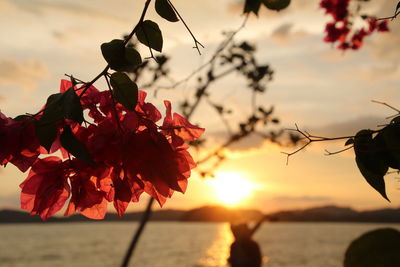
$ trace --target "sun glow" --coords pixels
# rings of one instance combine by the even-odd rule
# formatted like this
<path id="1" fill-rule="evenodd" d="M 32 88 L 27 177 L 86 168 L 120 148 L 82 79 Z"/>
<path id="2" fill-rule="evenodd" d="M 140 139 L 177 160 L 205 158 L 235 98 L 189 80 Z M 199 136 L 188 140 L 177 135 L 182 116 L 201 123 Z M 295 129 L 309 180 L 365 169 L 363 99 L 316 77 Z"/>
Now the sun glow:
<path id="1" fill-rule="evenodd" d="M 215 178 L 210 180 L 211 187 L 213 188 L 219 201 L 225 205 L 232 206 L 237 204 L 241 201 L 251 196 L 256 187 L 255 184 L 251 183 L 248 179 L 244 178 L 241 174 L 233 172 L 217 172 Z"/>

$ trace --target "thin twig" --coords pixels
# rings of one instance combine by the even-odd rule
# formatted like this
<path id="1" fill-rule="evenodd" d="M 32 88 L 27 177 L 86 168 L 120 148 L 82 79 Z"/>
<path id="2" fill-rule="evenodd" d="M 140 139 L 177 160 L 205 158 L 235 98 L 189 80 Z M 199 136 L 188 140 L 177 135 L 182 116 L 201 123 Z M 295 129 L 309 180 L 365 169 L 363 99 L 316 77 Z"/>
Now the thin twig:
<path id="1" fill-rule="evenodd" d="M 160 87 L 160 89 L 167 89 L 174 88 L 178 86 L 183 83 L 187 82 L 206 67 L 216 60 L 219 55 L 223 52 L 228 45 L 228 44 L 232 42 L 234 37 L 240 30 L 244 28 L 247 22 L 248 18 L 248 13 L 245 17 L 245 18 L 239 28 L 232 32 L 226 40 L 220 44 L 216 50 L 213 55 L 208 61 L 201 65 L 195 70 L 183 79 L 176 82 L 172 85 L 167 87 Z"/>
<path id="2" fill-rule="evenodd" d="M 354 146 L 349 146 L 351 147 L 348 147 L 344 149 L 338 151 L 332 152 L 329 151 L 325 149 L 326 154 L 324 155 L 329 156 L 339 154 L 348 150 L 352 149 Z"/>
<path id="3" fill-rule="evenodd" d="M 167 1 L 173 9 L 179 18 L 182 22 L 185 27 L 188 31 L 191 36 L 192 37 L 195 44 L 194 48 L 198 51 L 199 55 L 201 55 L 200 49 L 199 45 L 200 46 L 203 48 L 205 47 L 199 42 L 190 29 L 178 11 L 175 7 L 170 0 L 167 0 Z"/>
<path id="4" fill-rule="evenodd" d="M 393 16 L 386 17 L 380 18 L 376 19 L 378 20 L 389 20 L 387 19 L 393 20 L 397 18 L 400 14 L 400 10 L 398 10 L 398 12 L 397 10 Z"/>
<path id="5" fill-rule="evenodd" d="M 304 144 L 299 148 L 294 151 L 289 153 L 287 152 L 280 152 L 287 156 L 286 164 L 287 166 L 289 162 L 289 158 L 304 149 L 312 143 L 315 142 L 321 142 L 330 141 L 343 140 L 351 138 L 353 138 L 356 136 L 351 136 L 329 137 L 324 137 L 320 136 L 312 135 L 306 131 L 304 131 L 300 130 L 297 124 L 295 124 L 296 129 L 285 129 L 288 131 L 293 131 L 298 133 L 303 137 L 299 140 L 307 140 L 305 144 Z M 352 146 L 336 152 L 330 152 L 326 150 L 325 150 L 327 154 L 325 155 L 332 155 L 341 153 L 352 148 Z M 375 130 L 377 131 L 371 131 L 374 133 L 379 132 L 379 130 Z"/>

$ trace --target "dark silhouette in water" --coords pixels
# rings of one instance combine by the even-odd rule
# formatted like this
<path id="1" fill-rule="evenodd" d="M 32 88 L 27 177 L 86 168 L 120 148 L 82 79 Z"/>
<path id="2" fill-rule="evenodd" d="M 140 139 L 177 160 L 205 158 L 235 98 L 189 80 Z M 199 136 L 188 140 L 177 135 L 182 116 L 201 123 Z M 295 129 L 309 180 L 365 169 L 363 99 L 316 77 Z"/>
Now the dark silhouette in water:
<path id="1" fill-rule="evenodd" d="M 385 228 L 383 229 L 379 229 L 368 232 L 356 239 L 351 243 L 346 252 L 344 262 L 344 267 L 400 267 L 400 233 L 398 230 L 390 228 Z"/>
<path id="2" fill-rule="evenodd" d="M 230 256 L 228 260 L 230 266 L 235 267 L 260 267 L 262 263 L 262 256 L 260 248 L 257 242 L 252 239 L 252 234 L 259 228 L 264 219 L 263 217 L 251 230 L 248 225 L 244 223 L 240 224 L 231 224 L 231 229 L 235 239 L 230 248 Z"/>

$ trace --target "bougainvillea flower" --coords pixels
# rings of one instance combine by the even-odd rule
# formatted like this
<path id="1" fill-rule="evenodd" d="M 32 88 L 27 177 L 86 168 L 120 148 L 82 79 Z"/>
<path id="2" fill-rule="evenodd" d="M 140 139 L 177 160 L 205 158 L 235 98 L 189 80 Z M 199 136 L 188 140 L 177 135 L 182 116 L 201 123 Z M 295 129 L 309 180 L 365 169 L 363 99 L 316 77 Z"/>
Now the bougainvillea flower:
<path id="1" fill-rule="evenodd" d="M 344 50 L 351 49 L 356 50 L 362 47 L 365 38 L 375 32 L 385 32 L 389 31 L 387 23 L 389 22 L 386 20 L 379 21 L 373 17 L 363 16 L 367 27 L 356 29 L 352 29 L 354 16 L 349 11 L 349 0 L 323 0 L 319 3 L 321 8 L 325 9 L 325 13 L 330 15 L 332 17 L 333 21 L 327 23 L 325 29 L 326 35 L 324 38 L 324 42 L 334 43 L 338 43 L 337 49 Z"/>
<path id="2" fill-rule="evenodd" d="M 33 165 L 28 176 L 20 186 L 22 190 L 21 193 L 21 208 L 27 210 L 31 211 L 30 215 L 38 214 L 44 220 L 53 215 L 62 208 L 64 204 L 69 197 L 70 191 L 70 187 L 67 181 L 68 175 L 68 169 L 65 163 L 59 158 L 53 156 L 37 160 Z"/>
<path id="3" fill-rule="evenodd" d="M 165 134 L 171 135 L 174 144 L 180 143 L 176 141 L 176 137 L 180 137 L 182 140 L 189 141 L 193 141 L 197 139 L 204 133 L 205 129 L 191 124 L 190 122 L 180 115 L 176 113 L 172 115 L 171 109 L 171 105 L 170 101 L 163 101 L 166 108 L 166 115 L 164 119 L 163 124 L 161 128 Z"/>
<path id="4" fill-rule="evenodd" d="M 32 165 L 39 155 L 39 143 L 36 137 L 33 121 L 27 118 L 20 121 L 17 121 L 7 117 L 0 112 L 0 164 L 5 165 L 9 162 L 16 166 L 23 172 L 27 171 Z"/>
<path id="5" fill-rule="evenodd" d="M 78 212 L 91 219 L 104 219 L 107 209 L 108 203 L 112 202 L 118 214 L 122 216 L 130 202 L 137 202 L 144 191 L 158 201 L 161 206 L 177 191 L 185 193 L 191 172 L 196 165 L 188 150 L 189 146 L 184 141 L 194 141 L 203 134 L 204 129 L 194 125 L 177 113 L 172 114 L 170 101 L 165 101 L 166 115 L 162 127 L 156 124 L 162 117 L 161 113 L 153 104 L 146 102 L 146 93 L 139 90 L 137 104 L 134 110 L 129 110 L 115 100 L 111 90 L 99 92 L 93 85 L 87 88 L 76 88 L 71 81 L 61 80 L 60 93 L 69 92 L 67 100 L 71 100 L 70 87 L 85 94 L 72 94 L 72 102 L 79 97 L 78 112 L 87 111 L 91 120 L 75 120 L 64 105 L 54 121 L 56 128 L 49 142 L 40 145 L 37 135 L 44 133 L 37 131 L 37 121 L 43 118 L 47 105 L 36 115 L 24 116 L 19 120 L 8 118 L 0 113 L 0 164 L 12 163 L 24 171 L 31 169 L 26 179 L 21 185 L 21 207 L 30 211 L 31 216 L 37 214 L 44 220 L 58 212 L 69 198 L 69 202 L 64 215 L 67 216 Z M 64 157 L 49 156 L 39 159 L 39 154 L 46 155 L 59 152 Z M 62 95 L 53 95 L 56 99 Z M 54 106 L 55 102 L 47 102 Z"/>

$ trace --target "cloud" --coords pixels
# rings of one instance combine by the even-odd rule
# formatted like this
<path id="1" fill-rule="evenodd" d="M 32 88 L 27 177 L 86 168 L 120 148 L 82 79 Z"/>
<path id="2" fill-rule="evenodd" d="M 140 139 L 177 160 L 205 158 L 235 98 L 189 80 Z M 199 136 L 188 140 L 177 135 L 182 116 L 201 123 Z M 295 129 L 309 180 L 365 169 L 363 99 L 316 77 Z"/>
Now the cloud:
<path id="1" fill-rule="evenodd" d="M 35 89 L 39 81 L 49 78 L 50 76 L 49 72 L 46 66 L 41 62 L 37 60 L 32 59 L 28 59 L 25 61 L 18 61 L 14 59 L 8 58 L 0 59 L 0 86 L 5 86 L 12 85 L 20 87 L 25 90 L 30 90 Z"/>
<path id="2" fill-rule="evenodd" d="M 306 32 L 301 30 L 295 31 L 293 31 L 294 25 L 293 23 L 285 23 L 275 28 L 271 35 L 271 39 L 281 44 L 291 45 L 293 42 L 310 36 L 311 35 Z"/>
<path id="3" fill-rule="evenodd" d="M 384 117 L 372 116 L 364 116 L 336 123 L 328 124 L 312 130 L 312 133 L 316 135 L 321 135 L 334 137 L 335 136 L 344 136 L 353 135 L 362 129 L 376 129 L 380 125 L 382 125 L 388 122 Z"/>
<path id="4" fill-rule="evenodd" d="M 28 13 L 30 13 L 38 16 L 42 16 L 48 13 L 66 13 L 71 15 L 92 18 L 124 22 L 126 21 L 119 16 L 111 14 L 108 9 L 100 10 L 106 4 L 100 3 L 96 6 L 92 5 L 87 6 L 84 2 L 77 1 L 76 3 L 72 3 L 75 1 L 62 1 L 54 2 L 56 1 L 36 0 L 18 0 L 11 2 L 15 7 Z"/>

